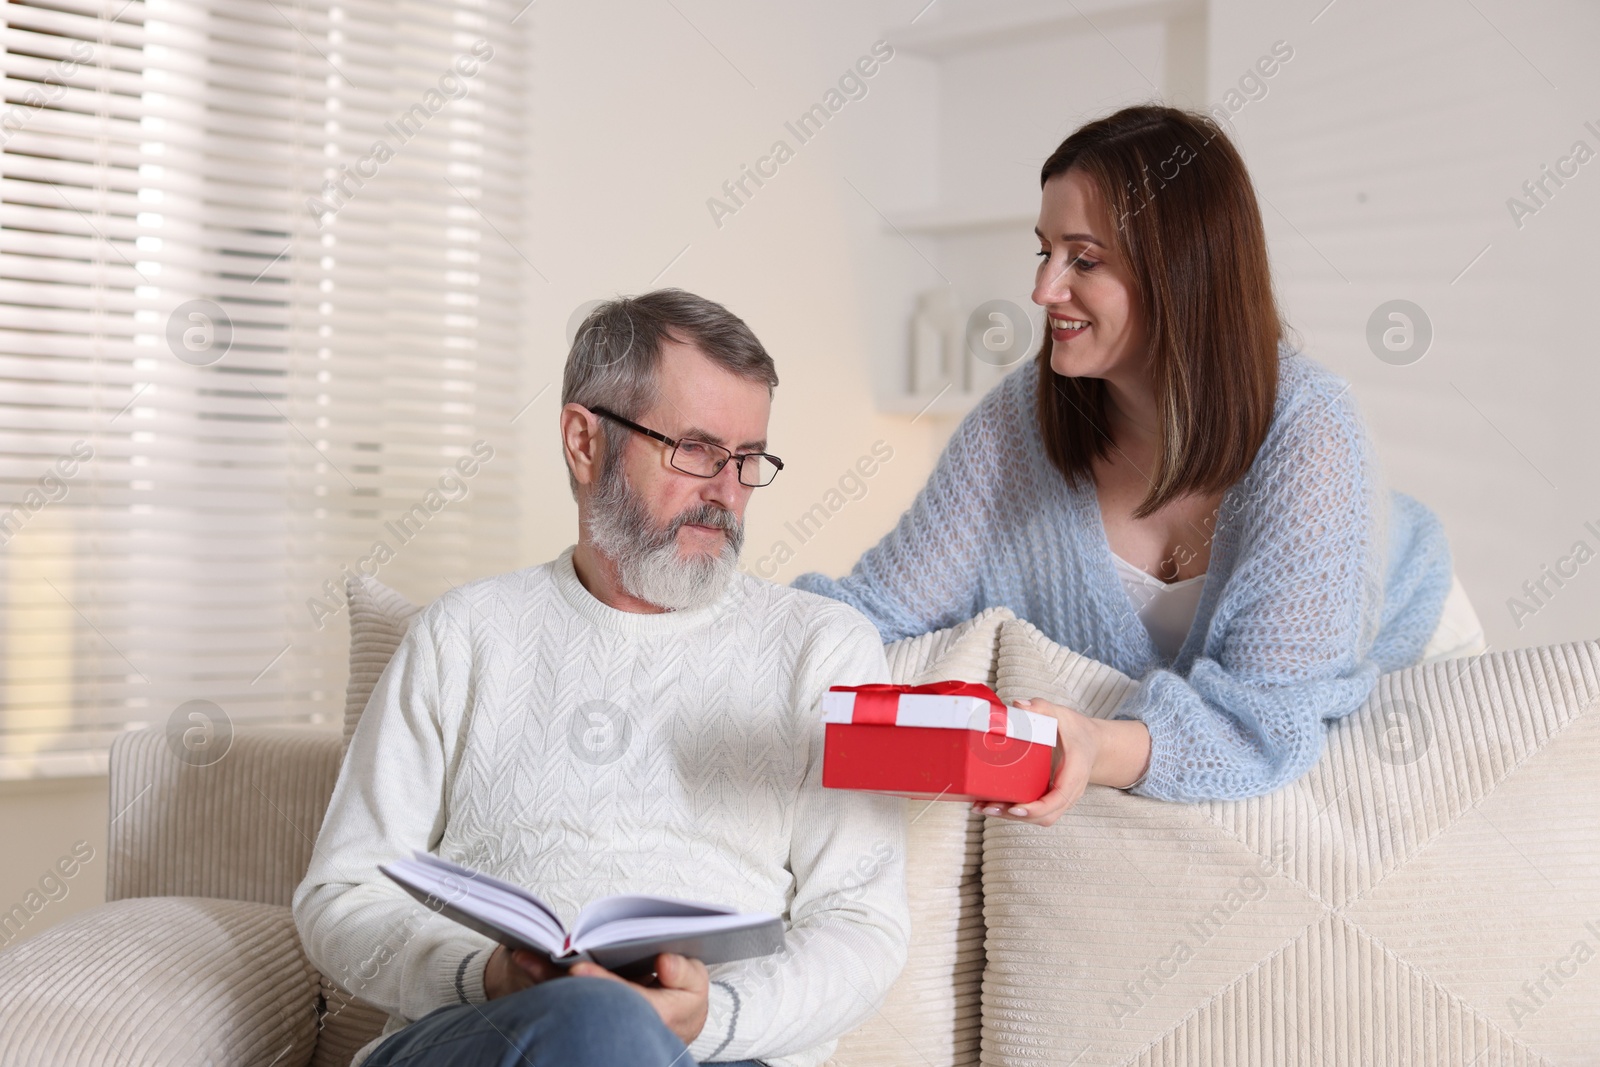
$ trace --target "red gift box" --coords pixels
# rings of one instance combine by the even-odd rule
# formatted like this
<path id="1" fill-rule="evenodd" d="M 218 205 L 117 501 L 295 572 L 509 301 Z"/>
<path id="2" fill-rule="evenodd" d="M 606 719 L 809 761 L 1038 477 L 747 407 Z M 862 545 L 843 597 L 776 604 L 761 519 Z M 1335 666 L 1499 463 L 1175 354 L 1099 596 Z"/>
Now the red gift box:
<path id="1" fill-rule="evenodd" d="M 1048 787 L 1058 728 L 1054 718 L 1005 705 L 987 685 L 947 680 L 922 686 L 882 685 L 832 686 L 822 699 L 825 742 L 822 784 L 828 788 L 863 790 L 920 798 L 952 800 L 980 799 L 1024 803 L 1040 798 Z"/>

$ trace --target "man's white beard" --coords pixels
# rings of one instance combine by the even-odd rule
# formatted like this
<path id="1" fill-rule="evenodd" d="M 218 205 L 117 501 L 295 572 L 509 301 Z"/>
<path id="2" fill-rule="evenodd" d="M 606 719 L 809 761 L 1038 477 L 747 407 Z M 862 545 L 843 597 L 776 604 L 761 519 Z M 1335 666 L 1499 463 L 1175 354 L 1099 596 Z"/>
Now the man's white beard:
<path id="1" fill-rule="evenodd" d="M 683 513 L 660 528 L 653 526 L 643 505 L 621 471 L 620 457 L 610 458 L 590 500 L 589 531 L 594 547 L 615 563 L 623 589 L 633 597 L 669 610 L 685 610 L 709 605 L 719 599 L 735 571 L 744 537 L 742 525 L 732 511 L 704 503 Z M 677 539 L 678 529 L 690 523 L 721 528 L 725 531 L 725 543 L 718 555 L 679 559 Z"/>

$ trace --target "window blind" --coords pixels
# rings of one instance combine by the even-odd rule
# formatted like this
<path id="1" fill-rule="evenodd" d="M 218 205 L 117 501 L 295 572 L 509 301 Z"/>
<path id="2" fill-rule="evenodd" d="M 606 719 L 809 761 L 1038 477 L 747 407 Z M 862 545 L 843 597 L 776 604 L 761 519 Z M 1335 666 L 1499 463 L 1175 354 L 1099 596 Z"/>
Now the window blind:
<path id="1" fill-rule="evenodd" d="M 170 740 L 249 724 L 337 724 L 341 717 L 348 640 L 343 587 L 348 574 L 371 574 L 420 600 L 513 565 L 517 322 L 521 60 L 512 4 L 483 0 L 382 3 L 264 0 L 6 0 L 0 7 L 4 108 L 0 120 L 0 777 L 98 772 L 117 732 L 145 725 L 170 727 Z"/>

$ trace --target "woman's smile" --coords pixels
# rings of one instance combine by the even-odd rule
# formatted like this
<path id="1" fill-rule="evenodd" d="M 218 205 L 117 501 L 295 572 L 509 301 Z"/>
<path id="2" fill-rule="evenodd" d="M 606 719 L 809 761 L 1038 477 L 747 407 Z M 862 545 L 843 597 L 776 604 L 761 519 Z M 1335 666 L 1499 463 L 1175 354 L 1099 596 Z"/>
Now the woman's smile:
<path id="1" fill-rule="evenodd" d="M 1058 343 L 1062 343 L 1081 335 L 1089 329 L 1090 325 L 1086 320 L 1058 317 L 1051 314 L 1049 321 L 1052 340 Z"/>

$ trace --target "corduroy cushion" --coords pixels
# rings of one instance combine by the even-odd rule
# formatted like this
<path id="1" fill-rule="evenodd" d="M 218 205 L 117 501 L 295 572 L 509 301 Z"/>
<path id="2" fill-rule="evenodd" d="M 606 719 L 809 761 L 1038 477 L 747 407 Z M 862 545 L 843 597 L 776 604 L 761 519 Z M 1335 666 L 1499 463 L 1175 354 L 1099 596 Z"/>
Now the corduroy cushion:
<path id="1" fill-rule="evenodd" d="M 1325 755 L 1302 779 L 1269 795 L 1241 801 L 1175 805 L 1095 786 L 1051 829 L 987 819 L 983 871 L 987 937 L 983 1013 L 984 1065 L 1117 1065 L 1246 1067 L 1285 1064 L 1594 1064 L 1600 1040 L 1600 847 L 1600 642 L 1588 641 L 1423 664 L 1383 675 L 1365 706 L 1330 727 Z M 1008 701 L 1036 695 L 1103 717 L 1134 682 L 1114 670 L 1053 644 L 1029 623 L 1002 625 L 997 691 Z"/>
<path id="2" fill-rule="evenodd" d="M 831 1062 L 836 1067 L 901 1067 L 926 1064 L 938 1067 L 967 1067 L 978 1063 L 984 928 L 981 876 L 982 820 L 965 803 L 907 800 L 907 890 L 912 926 L 906 966 L 875 1014 L 839 1041 Z M 914 684 L 949 679 L 995 684 L 994 670 L 1000 625 L 1015 618 L 1008 609 L 994 608 L 952 628 L 897 642 L 885 648 L 893 681 Z"/>
<path id="3" fill-rule="evenodd" d="M 316 1040 L 317 975 L 303 953 L 289 909 L 278 905 L 194 897 L 148 897 L 113 902 L 62 922 L 0 954 L 0 1062 L 10 1067 L 173 1067 L 180 1064 L 256 1067 L 306 1067 Z"/>

